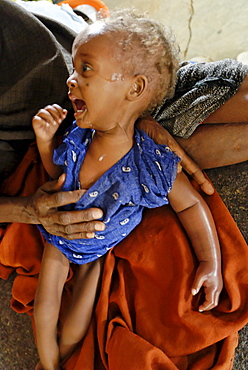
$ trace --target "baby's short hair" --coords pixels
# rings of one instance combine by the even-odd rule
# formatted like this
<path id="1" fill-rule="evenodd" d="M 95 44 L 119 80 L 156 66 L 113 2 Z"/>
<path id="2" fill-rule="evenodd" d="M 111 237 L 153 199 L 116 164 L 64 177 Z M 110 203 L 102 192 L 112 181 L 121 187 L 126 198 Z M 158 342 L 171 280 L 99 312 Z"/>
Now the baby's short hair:
<path id="1" fill-rule="evenodd" d="M 105 23 L 104 32 L 116 34 L 117 41 L 116 45 L 120 47 L 123 52 L 120 62 L 124 72 L 134 75 L 143 74 L 147 76 L 149 82 L 148 86 L 152 93 L 152 97 L 149 105 L 146 111 L 151 111 L 165 99 L 173 96 L 176 79 L 176 72 L 178 68 L 178 58 L 179 48 L 176 44 L 172 33 L 170 29 L 150 18 L 145 14 L 133 9 L 124 9 L 115 11 L 109 17 L 100 19 Z"/>
<path id="2" fill-rule="evenodd" d="M 151 99 L 149 105 L 144 113 L 150 112 L 166 98 L 173 97 L 176 75 L 176 71 L 178 68 L 178 56 L 179 48 L 175 43 L 173 35 L 170 29 L 150 18 L 145 13 L 141 13 L 134 9 L 123 9 L 111 12 L 110 17 L 101 17 L 91 26 L 96 27 L 99 21 L 99 29 L 102 28 L 102 33 L 107 35 L 119 49 L 117 49 L 116 56 L 119 60 L 124 75 L 126 74 L 136 76 L 134 75 L 142 74 L 146 76 L 148 80 L 148 88 L 150 92 Z M 87 40 L 87 29 L 85 36 Z"/>

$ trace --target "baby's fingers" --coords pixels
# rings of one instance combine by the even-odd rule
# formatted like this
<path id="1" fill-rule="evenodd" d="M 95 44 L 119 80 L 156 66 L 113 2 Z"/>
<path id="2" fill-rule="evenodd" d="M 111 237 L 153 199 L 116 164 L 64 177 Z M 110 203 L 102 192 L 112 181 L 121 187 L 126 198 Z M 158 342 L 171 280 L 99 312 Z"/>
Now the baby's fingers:
<path id="1" fill-rule="evenodd" d="M 58 121 L 62 122 L 66 117 L 67 113 L 67 111 L 68 110 L 64 109 L 57 104 L 53 104 L 52 106 L 48 106 L 49 108 L 48 110 L 52 109 L 51 110 L 51 114 L 56 116 L 58 120 Z M 50 108 L 51 107 L 53 108 Z"/>
<path id="2" fill-rule="evenodd" d="M 192 295 L 194 295 L 198 294 L 198 293 L 203 285 L 206 279 L 206 277 L 204 276 L 197 276 L 196 274 L 196 276 L 193 283 L 191 291 Z"/>
<path id="3" fill-rule="evenodd" d="M 220 292 L 218 290 L 208 287 L 206 287 L 205 290 L 205 301 L 199 308 L 199 312 L 207 311 L 212 309 L 218 305 Z"/>
<path id="4" fill-rule="evenodd" d="M 43 120 L 49 124 L 60 124 L 65 117 L 66 117 L 67 111 L 63 109 L 58 105 L 56 104 L 52 104 L 54 105 L 49 105 L 44 108 L 39 110 L 37 116 L 38 116 L 43 119 Z"/>

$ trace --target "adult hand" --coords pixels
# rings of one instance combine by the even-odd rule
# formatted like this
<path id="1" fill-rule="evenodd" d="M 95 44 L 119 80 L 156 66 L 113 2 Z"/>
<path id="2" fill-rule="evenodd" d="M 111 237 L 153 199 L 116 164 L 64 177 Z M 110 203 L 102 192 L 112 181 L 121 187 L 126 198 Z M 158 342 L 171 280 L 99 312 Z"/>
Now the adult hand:
<path id="1" fill-rule="evenodd" d="M 137 120 L 136 125 L 137 127 L 145 131 L 157 144 L 167 145 L 171 150 L 181 158 L 181 164 L 184 170 L 199 184 L 201 188 L 205 193 L 209 195 L 213 194 L 214 190 L 213 186 L 211 184 L 208 180 L 204 175 L 200 168 L 185 152 L 182 148 L 173 138 L 166 129 L 159 124 L 150 116 Z"/>
<path id="2" fill-rule="evenodd" d="M 85 210 L 73 211 L 59 211 L 58 207 L 77 202 L 85 192 L 85 190 L 67 191 L 69 192 L 60 191 L 65 179 L 64 173 L 58 180 L 46 183 L 38 189 L 36 193 L 32 197 L 31 203 L 29 206 L 29 213 L 33 215 L 32 223 L 42 224 L 49 233 L 63 237 L 67 239 L 94 238 L 94 231 L 100 231 L 105 229 L 105 225 L 102 221 L 96 221 L 103 216 L 102 210 L 95 208 Z"/>

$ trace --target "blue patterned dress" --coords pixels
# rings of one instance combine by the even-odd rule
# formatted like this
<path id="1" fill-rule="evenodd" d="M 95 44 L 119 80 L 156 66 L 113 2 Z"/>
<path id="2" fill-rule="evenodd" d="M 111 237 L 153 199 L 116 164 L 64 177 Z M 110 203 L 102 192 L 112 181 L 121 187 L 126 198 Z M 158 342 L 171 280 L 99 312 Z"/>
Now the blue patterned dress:
<path id="1" fill-rule="evenodd" d="M 76 204 L 63 207 L 64 210 L 77 210 L 95 207 L 102 209 L 104 214 L 102 221 L 106 224 L 106 229 L 95 233 L 95 237 L 91 239 L 79 239 L 71 241 L 48 233 L 40 225 L 39 227 L 48 242 L 56 246 L 72 262 L 78 264 L 84 264 L 92 261 L 100 257 L 126 237 L 141 221 L 144 207 L 155 208 L 168 203 L 168 193 L 171 189 L 177 173 L 177 165 L 180 160 L 167 146 L 158 145 L 142 131 L 136 129 L 134 144 L 130 151 L 98 179 Z M 66 180 L 62 190 L 66 191 L 80 189 L 79 172 L 86 153 L 91 141 L 94 130 L 80 128 L 74 123 L 65 135 L 64 140 L 54 154 L 54 162 L 62 167 L 66 175 Z"/>

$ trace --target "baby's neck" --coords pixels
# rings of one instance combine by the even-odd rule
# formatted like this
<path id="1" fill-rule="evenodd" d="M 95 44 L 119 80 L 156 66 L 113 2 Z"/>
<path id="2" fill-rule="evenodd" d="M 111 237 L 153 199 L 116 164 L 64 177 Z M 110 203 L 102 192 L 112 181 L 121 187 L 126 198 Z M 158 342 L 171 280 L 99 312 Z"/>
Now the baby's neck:
<path id="1" fill-rule="evenodd" d="M 94 184 L 102 175 L 125 155 L 129 152 L 133 145 L 134 135 L 134 128 L 131 130 L 125 131 L 120 127 L 115 130 L 111 130 L 107 132 L 95 131 L 92 141 L 88 149 L 83 163 L 80 171 L 79 178 L 82 187 L 87 189 Z"/>
<path id="2" fill-rule="evenodd" d="M 133 145 L 134 135 L 134 127 L 130 128 L 126 130 L 121 126 L 106 132 L 102 132 L 96 131 L 93 137 L 92 142 L 90 146 L 90 150 L 95 152 L 95 153 L 99 154 L 99 158 L 105 158 L 105 162 L 108 157 L 108 162 L 114 164 L 130 150 Z"/>

